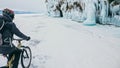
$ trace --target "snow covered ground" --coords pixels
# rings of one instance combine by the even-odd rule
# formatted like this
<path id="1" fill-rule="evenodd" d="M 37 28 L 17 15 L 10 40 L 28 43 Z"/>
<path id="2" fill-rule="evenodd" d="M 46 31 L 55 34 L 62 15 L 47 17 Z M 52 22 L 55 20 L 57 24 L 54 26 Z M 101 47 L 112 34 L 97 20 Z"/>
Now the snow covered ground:
<path id="1" fill-rule="evenodd" d="M 85 26 L 81 23 L 78 23 L 67 19 L 59 18 L 52 18 L 45 15 L 39 14 L 41 15 L 33 14 L 26 14 L 22 15 L 16 15 L 15 21 L 17 25 L 20 29 L 23 32 L 27 35 L 31 36 L 31 40 L 27 42 L 23 40 L 23 44 L 31 47 L 33 56 L 31 68 L 120 68 L 120 27 L 110 26 L 107 25 Z M 0 62 L 0 66 L 5 65 L 6 60 L 4 57 L 0 56 L 0 60 L 2 63 Z"/>

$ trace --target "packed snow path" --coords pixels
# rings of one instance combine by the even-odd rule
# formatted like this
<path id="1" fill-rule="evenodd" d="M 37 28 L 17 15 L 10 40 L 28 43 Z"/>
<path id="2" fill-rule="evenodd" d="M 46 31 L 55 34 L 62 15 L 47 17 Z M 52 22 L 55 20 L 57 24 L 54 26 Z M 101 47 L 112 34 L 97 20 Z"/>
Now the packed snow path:
<path id="1" fill-rule="evenodd" d="M 32 15 L 16 15 L 16 17 L 15 21 L 17 25 L 20 29 L 22 31 L 26 34 L 31 36 L 31 40 L 27 42 L 24 41 L 23 44 L 31 47 L 33 56 L 31 68 L 120 68 L 120 27 L 108 26 L 99 25 L 93 26 L 85 26 L 81 23 L 79 23 L 69 20 L 61 18 L 53 18 L 43 15 L 34 15 L 30 14 Z"/>

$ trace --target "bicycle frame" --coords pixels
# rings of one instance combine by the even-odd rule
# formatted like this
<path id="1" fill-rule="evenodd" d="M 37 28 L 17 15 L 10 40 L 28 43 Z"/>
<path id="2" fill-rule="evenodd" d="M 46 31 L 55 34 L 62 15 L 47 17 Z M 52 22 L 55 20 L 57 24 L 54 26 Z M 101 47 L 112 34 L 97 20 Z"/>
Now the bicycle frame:
<path id="1" fill-rule="evenodd" d="M 25 39 L 12 39 L 15 40 L 18 42 L 17 47 L 17 48 L 22 50 L 22 51 L 20 55 L 21 60 L 21 64 L 23 68 L 29 68 L 29 67 L 31 63 L 32 56 L 31 49 L 27 46 L 22 46 L 21 40 L 22 41 Z M 9 61 L 8 60 L 7 67 L 12 68 L 13 66 L 13 64 L 12 64 L 15 58 L 15 54 L 13 54 Z M 24 60 L 26 60 L 27 58 L 29 62 L 27 63 L 29 64 L 24 64 Z M 6 56 L 7 58 L 9 57 L 7 56 Z M 27 52 L 27 50 L 28 50 L 28 51 Z M 9 55 L 9 54 L 8 53 L 8 55 Z"/>
<path id="2" fill-rule="evenodd" d="M 12 61 L 13 61 L 15 57 L 14 53 L 12 57 L 8 62 L 7 65 L 9 68 L 13 67 L 12 66 Z M 23 40 L 21 39 L 13 39 L 19 42 L 18 43 L 17 48 L 20 48 L 22 45 L 21 41 Z"/>

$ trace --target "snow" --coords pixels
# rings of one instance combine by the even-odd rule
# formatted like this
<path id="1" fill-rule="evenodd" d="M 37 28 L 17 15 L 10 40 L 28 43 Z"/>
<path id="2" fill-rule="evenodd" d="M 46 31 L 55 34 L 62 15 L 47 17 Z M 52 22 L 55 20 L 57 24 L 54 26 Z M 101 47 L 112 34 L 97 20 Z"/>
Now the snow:
<path id="1" fill-rule="evenodd" d="M 52 18 L 47 16 L 43 14 L 22 14 L 20 15 L 16 15 L 15 22 L 20 30 L 27 35 L 31 36 L 31 40 L 26 42 L 27 41 L 23 41 L 23 45 L 27 45 L 31 47 L 33 56 L 32 61 L 31 67 L 29 68 L 120 68 L 120 43 L 119 45 L 120 39 L 120 28 L 118 27 L 106 25 L 106 26 L 96 24 L 95 26 L 85 26 L 81 23 L 76 22 L 68 19 L 60 18 Z M 2 63 L 0 63 L 0 66 L 5 65 L 6 60 L 5 59 L 3 56 L 0 56 L 0 61 L 2 61 Z"/>

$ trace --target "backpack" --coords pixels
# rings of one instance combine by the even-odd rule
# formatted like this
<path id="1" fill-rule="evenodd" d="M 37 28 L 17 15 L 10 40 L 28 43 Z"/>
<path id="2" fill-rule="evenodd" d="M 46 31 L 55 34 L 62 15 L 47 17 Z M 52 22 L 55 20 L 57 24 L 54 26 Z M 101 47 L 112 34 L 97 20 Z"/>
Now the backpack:
<path id="1" fill-rule="evenodd" d="M 13 47 L 12 44 L 12 43 L 6 40 L 6 38 L 9 39 L 10 35 L 11 37 L 11 34 L 8 28 L 5 29 L 5 25 L 8 23 L 3 21 L 5 20 L 1 18 L 0 19 L 0 54 L 8 54 L 12 53 L 15 49 L 14 45 Z M 8 43 L 7 42 L 11 44 L 5 45 L 4 42 Z M 8 38 L 7 38 L 7 37 L 8 37 Z"/>
<path id="2" fill-rule="evenodd" d="M 1 33 L 3 28 L 5 24 L 4 20 L 1 18 L 0 19 L 0 46 L 3 44 L 2 33 Z"/>

